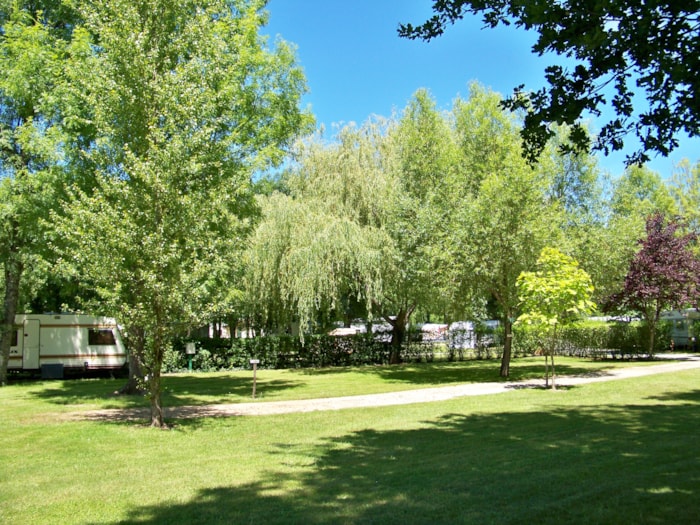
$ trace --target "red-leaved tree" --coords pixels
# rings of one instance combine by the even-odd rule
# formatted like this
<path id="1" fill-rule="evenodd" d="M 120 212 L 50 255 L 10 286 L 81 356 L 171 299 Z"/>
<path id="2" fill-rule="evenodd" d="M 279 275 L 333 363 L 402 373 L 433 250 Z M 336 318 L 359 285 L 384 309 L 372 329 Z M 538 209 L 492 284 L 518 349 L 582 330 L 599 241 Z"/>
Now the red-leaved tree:
<path id="1" fill-rule="evenodd" d="M 678 234 L 679 222 L 675 220 L 667 221 L 662 214 L 658 213 L 648 217 L 646 225 L 646 238 L 639 241 L 641 248 L 631 262 L 622 291 L 610 297 L 607 309 L 621 309 L 634 311 L 640 313 L 646 322 L 649 330 L 649 355 L 653 355 L 657 322 L 662 311 L 682 308 L 688 306 L 696 306 L 700 297 L 700 262 L 691 249 L 692 243 L 697 242 L 697 236 L 693 233 L 682 235 Z"/>

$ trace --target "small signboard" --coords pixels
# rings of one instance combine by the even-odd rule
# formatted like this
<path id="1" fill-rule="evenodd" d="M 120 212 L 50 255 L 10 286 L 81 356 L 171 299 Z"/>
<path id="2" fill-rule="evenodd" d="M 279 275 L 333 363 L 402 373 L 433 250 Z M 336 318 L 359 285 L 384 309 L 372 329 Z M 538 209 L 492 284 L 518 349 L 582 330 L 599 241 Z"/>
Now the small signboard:
<path id="1" fill-rule="evenodd" d="M 250 359 L 250 364 L 251 364 L 255 365 L 260 363 L 261 362 L 257 359 Z"/>
<path id="2" fill-rule="evenodd" d="M 186 354 L 188 355 L 192 355 L 196 353 L 196 349 L 195 344 L 194 342 L 189 342 L 187 343 L 186 344 Z"/>

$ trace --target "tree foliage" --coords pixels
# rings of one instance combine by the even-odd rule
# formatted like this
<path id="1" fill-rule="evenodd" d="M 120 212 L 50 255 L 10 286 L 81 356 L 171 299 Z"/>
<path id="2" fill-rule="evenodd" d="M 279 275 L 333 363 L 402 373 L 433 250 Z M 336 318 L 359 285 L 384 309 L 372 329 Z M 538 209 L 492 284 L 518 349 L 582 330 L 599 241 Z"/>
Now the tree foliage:
<path id="1" fill-rule="evenodd" d="M 381 267 L 385 264 L 383 256 L 388 240 L 377 228 L 361 225 L 346 216 L 330 213 L 325 207 L 326 201 L 307 198 L 302 199 L 276 193 L 261 202 L 263 219 L 251 237 L 246 259 L 246 280 L 252 312 L 262 317 L 262 325 L 273 331 L 285 330 L 294 323 L 299 323 L 302 341 L 306 332 L 313 330 L 319 322 L 328 321 L 343 308 L 344 301 L 351 299 L 366 305 L 366 311 L 371 311 L 371 302 L 381 297 Z"/>
<path id="2" fill-rule="evenodd" d="M 266 289 L 257 301 L 267 304 L 271 301 L 293 311 L 307 328 L 314 304 L 323 315 L 337 314 L 342 304 L 365 303 L 365 315 L 382 318 L 392 326 L 392 362 L 400 361 L 400 351 L 411 316 L 420 306 L 429 312 L 441 298 L 432 275 L 433 248 L 441 225 L 449 212 L 445 204 L 447 189 L 443 179 L 449 171 L 455 169 L 454 143 L 450 126 L 426 91 L 419 90 L 398 117 L 385 121 L 369 121 L 359 128 L 350 125 L 342 129 L 333 143 L 325 143 L 319 136 L 303 144 L 298 155 L 298 164 L 284 182 L 291 196 L 270 198 L 265 218 L 258 228 L 252 248 L 251 285 L 253 290 Z"/>
<path id="3" fill-rule="evenodd" d="M 591 300 L 593 285 L 590 277 L 578 264 L 576 260 L 554 248 L 545 247 L 538 258 L 535 271 L 522 272 L 518 278 L 517 285 L 523 313 L 518 317 L 521 321 L 532 324 L 541 324 L 551 326 L 558 325 L 590 313 L 596 305 Z"/>
<path id="4" fill-rule="evenodd" d="M 445 226 L 444 263 L 448 271 L 446 275 L 454 287 L 454 299 L 463 303 L 466 299 L 494 299 L 500 309 L 500 318 L 505 328 L 505 339 L 500 374 L 505 377 L 509 376 L 512 336 L 512 319 L 516 317 L 518 302 L 516 282 L 521 272 L 533 266 L 542 247 L 557 241 L 561 207 L 547 198 L 551 182 L 546 172 L 533 168 L 522 159 L 518 133 L 518 123 L 515 116 L 501 109 L 499 95 L 473 85 L 469 100 L 458 100 L 454 109 L 463 155 L 470 160 L 470 170 L 458 171 L 450 185 L 454 206 L 449 224 Z M 494 127 L 498 129 L 497 139 L 491 142 L 486 150 L 476 145 L 492 133 Z M 460 123 L 470 123 L 463 128 Z"/>
<path id="5" fill-rule="evenodd" d="M 667 222 L 662 214 L 658 213 L 648 217 L 646 228 L 646 238 L 639 240 L 641 247 L 631 262 L 622 290 L 610 297 L 607 307 L 613 309 L 630 310 L 641 314 L 649 327 L 649 355 L 653 354 L 655 329 L 662 311 L 682 308 L 689 305 L 696 306 L 700 295 L 700 261 L 694 254 L 690 246 L 697 241 L 696 235 L 692 233 L 682 235 L 678 233 L 680 226 L 678 222 L 673 220 Z"/>
<path id="6" fill-rule="evenodd" d="M 554 248 L 545 247 L 538 258 L 535 271 L 527 271 L 520 274 L 517 281 L 518 296 L 521 302 L 520 306 L 522 312 L 517 321 L 543 328 L 551 343 L 544 347 L 545 363 L 548 356 L 551 361 L 552 371 L 552 388 L 556 390 L 556 380 L 553 345 L 555 340 L 557 327 L 592 312 L 596 304 L 591 300 L 593 285 L 590 277 L 578 264 L 576 260 Z"/>
<path id="7" fill-rule="evenodd" d="M 298 109 L 298 101 L 306 86 L 289 47 L 282 42 L 270 50 L 258 32 L 265 19 L 261 2 L 216 0 L 173 2 L 161 0 L 79 2 L 84 25 L 74 31 L 73 48 L 81 50 L 73 66 L 65 100 L 72 105 L 74 119 L 66 119 L 66 127 L 89 120 L 93 132 L 72 144 L 80 161 L 72 165 L 95 179 L 95 187 L 87 190 L 74 186 L 61 216 L 54 217 L 67 244 L 63 265 L 96 287 L 106 307 L 126 325 L 132 351 L 147 374 L 153 426 L 163 426 L 160 374 L 165 349 L 173 336 L 208 319 L 230 296 L 230 285 L 239 281 L 241 246 L 254 209 L 250 194 L 250 177 L 254 171 L 280 162 L 286 145 L 309 123 L 309 117 Z"/>
<path id="8" fill-rule="evenodd" d="M 0 385 L 5 383 L 15 315 L 17 310 L 23 276 L 26 270 L 34 271 L 44 266 L 42 262 L 45 250 L 43 239 L 46 225 L 39 220 L 58 206 L 54 180 L 63 170 L 62 144 L 64 138 L 58 125 L 60 118 L 55 96 L 61 77 L 61 72 L 69 54 L 67 42 L 70 32 L 66 27 L 72 19 L 68 14 L 69 10 L 58 6 L 56 2 L 15 2 L 0 6 L 0 114 L 0 261 L 3 265 L 3 310 L 0 325 Z"/>
<path id="9" fill-rule="evenodd" d="M 690 231 L 700 234 L 700 161 L 693 165 L 686 160 L 678 165 L 674 171 L 670 187 L 670 191 L 676 203 L 679 213 L 684 219 Z"/>
<path id="10" fill-rule="evenodd" d="M 400 36 L 429 40 L 442 34 L 448 26 L 469 14 L 480 14 L 486 26 L 510 25 L 538 32 L 539 36 L 532 50 L 539 55 L 552 51 L 575 62 L 571 68 L 558 65 L 548 66 L 545 73 L 549 87 L 528 93 L 522 84 L 505 103 L 507 108 L 527 110 L 523 131 L 524 151 L 530 160 L 535 160 L 554 133 L 549 125 L 566 123 L 572 126 L 571 142 L 576 149 L 589 149 L 589 136 L 580 121 L 588 114 L 600 116 L 605 105 L 611 107 L 616 116 L 604 124 L 593 145 L 593 149 L 607 152 L 622 149 L 626 135 L 634 134 L 642 146 L 627 159 L 631 163 L 641 163 L 649 159 L 650 153 L 666 155 L 678 146 L 678 135 L 685 133 L 692 137 L 700 135 L 700 110 L 695 100 L 700 87 L 696 72 L 700 67 L 699 15 L 697 1 L 680 1 L 606 0 L 593 3 L 545 0 L 516 1 L 474 0 L 436 0 L 433 4 L 434 16 L 420 26 L 400 25 Z M 642 93 L 646 103 L 641 104 L 633 98 Z M 613 86 L 612 95 L 606 93 L 606 86 Z"/>

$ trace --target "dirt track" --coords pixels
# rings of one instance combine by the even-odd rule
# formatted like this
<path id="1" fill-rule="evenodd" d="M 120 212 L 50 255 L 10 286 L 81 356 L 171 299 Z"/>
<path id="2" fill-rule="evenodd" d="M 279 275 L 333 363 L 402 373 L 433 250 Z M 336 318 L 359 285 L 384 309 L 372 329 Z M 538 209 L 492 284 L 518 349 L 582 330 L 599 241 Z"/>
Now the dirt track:
<path id="1" fill-rule="evenodd" d="M 519 388 L 535 388 L 544 386 L 544 379 L 521 382 L 500 382 L 474 383 L 389 393 L 305 400 L 242 403 L 176 407 L 166 408 L 166 419 L 267 415 L 295 412 L 303 412 L 397 405 L 441 401 L 466 396 L 496 394 Z M 676 356 L 673 361 L 656 365 L 629 367 L 586 376 L 566 377 L 557 378 L 557 386 L 568 386 L 621 379 L 700 368 L 700 356 L 692 355 Z M 111 409 L 74 413 L 73 418 L 111 421 L 142 420 L 149 418 L 149 408 L 137 409 Z"/>

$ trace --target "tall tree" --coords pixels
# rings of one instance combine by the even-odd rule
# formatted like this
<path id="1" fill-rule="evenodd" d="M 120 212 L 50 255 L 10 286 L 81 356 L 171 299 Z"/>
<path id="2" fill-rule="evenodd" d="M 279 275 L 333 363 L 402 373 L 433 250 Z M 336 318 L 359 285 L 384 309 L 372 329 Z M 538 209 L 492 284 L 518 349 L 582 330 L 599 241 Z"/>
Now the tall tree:
<path id="1" fill-rule="evenodd" d="M 437 292 L 436 265 L 436 253 L 440 244 L 440 229 L 448 220 L 450 213 L 449 181 L 458 159 L 456 143 L 448 116 L 441 113 L 427 90 L 418 90 L 408 103 L 395 126 L 390 129 L 388 139 L 392 148 L 390 168 L 396 191 L 394 201 L 382 227 L 394 241 L 393 268 L 385 275 L 383 286 L 384 298 L 377 308 L 393 329 L 391 363 L 400 362 L 400 352 L 411 317 L 419 307 L 429 312 L 442 309 L 443 296 Z"/>
<path id="2" fill-rule="evenodd" d="M 62 137 L 56 124 L 59 117 L 53 93 L 60 82 L 62 67 L 68 53 L 65 37 L 70 33 L 65 28 L 69 21 L 56 2 L 13 2 L 10 7 L 1 6 L 0 11 L 2 26 L 0 33 L 0 260 L 4 266 L 3 309 L 0 325 L 0 384 L 5 384 L 11 341 L 23 274 L 28 265 L 35 265 L 44 247 L 41 221 L 56 204 L 57 195 L 53 190 L 53 177 L 61 168 L 63 161 L 61 154 Z"/>
<path id="3" fill-rule="evenodd" d="M 222 302 L 227 288 L 232 286 L 252 208 L 249 189 L 251 173 L 282 160 L 284 147 L 311 121 L 297 106 L 305 88 L 303 76 L 295 64 L 292 51 L 281 41 L 271 50 L 258 32 L 265 19 L 262 1 L 233 1 L 99 0 L 78 3 L 86 28 L 76 33 L 73 45 L 84 52 L 72 79 L 71 99 L 92 110 L 94 137 L 80 145 L 81 169 L 90 169 L 97 187 L 87 191 L 75 187 L 59 221 L 62 235 L 70 243 L 63 264 L 94 284 L 108 309 L 125 324 L 134 354 L 147 374 L 152 426 L 165 426 L 161 396 L 161 369 L 164 352 L 173 335 L 200 322 Z"/>
<path id="4" fill-rule="evenodd" d="M 633 166 L 627 168 L 622 176 L 613 183 L 613 193 L 611 197 L 610 207 L 613 215 L 632 219 L 641 224 L 641 231 L 643 231 L 645 218 L 652 214 L 659 213 L 671 216 L 677 214 L 677 208 L 668 187 L 659 174 L 645 167 Z"/>
<path id="5" fill-rule="evenodd" d="M 521 85 L 506 103 L 506 108 L 527 110 L 523 131 L 524 151 L 531 160 L 537 157 L 554 133 L 550 123 L 573 125 L 572 143 L 575 148 L 588 150 L 589 135 L 580 122 L 588 114 L 600 115 L 603 106 L 610 105 L 617 115 L 604 125 L 593 145 L 593 149 L 607 152 L 622 149 L 626 135 L 633 133 L 642 145 L 628 160 L 631 164 L 647 161 L 650 153 L 666 155 L 678 146 L 678 135 L 685 133 L 692 137 L 700 135 L 700 109 L 695 101 L 700 85 L 696 72 L 700 67 L 700 19 L 697 3 L 693 1 L 604 0 L 593 3 L 547 0 L 512 1 L 492 0 L 436 0 L 433 5 L 434 17 L 416 27 L 409 24 L 400 25 L 399 34 L 404 37 L 429 40 L 442 34 L 448 26 L 469 14 L 480 14 L 486 26 L 510 25 L 536 31 L 539 35 L 532 51 L 538 54 L 553 52 L 577 62 L 570 70 L 555 64 L 545 70 L 548 87 L 527 94 Z M 633 94 L 641 94 L 645 100 L 641 105 L 634 100 Z M 605 86 L 614 86 L 613 95 L 607 96 Z"/>
<path id="6" fill-rule="evenodd" d="M 667 186 L 658 174 L 645 167 L 629 166 L 622 176 L 612 181 L 604 207 L 602 227 L 594 229 L 590 238 L 577 254 L 583 264 L 593 260 L 593 265 L 587 264 L 583 267 L 591 274 L 596 287 L 595 300 L 601 304 L 622 287 L 631 261 L 638 248 L 638 239 L 644 235 L 646 218 L 657 212 L 671 217 L 677 214 L 677 209 Z"/>
<path id="7" fill-rule="evenodd" d="M 689 229 L 697 234 L 700 234 L 700 161 L 693 166 L 686 159 L 675 168 L 673 175 L 670 190 L 678 208 L 680 215 L 684 218 Z"/>
<path id="8" fill-rule="evenodd" d="M 283 305 L 289 315 L 294 312 L 305 325 L 312 319 L 313 308 L 325 313 L 337 307 L 344 296 L 366 303 L 368 313 L 382 318 L 392 326 L 391 363 L 399 362 L 406 331 L 412 315 L 420 306 L 428 310 L 437 302 L 436 285 L 432 275 L 434 250 L 430 249 L 436 238 L 437 228 L 446 215 L 444 178 L 453 167 L 455 152 L 449 123 L 436 107 L 427 91 L 421 90 L 416 93 L 400 116 L 387 122 L 369 121 L 359 128 L 348 126 L 341 130 L 334 143 L 328 144 L 318 140 L 307 142 L 299 155 L 299 165 L 285 182 L 291 193 L 289 197 L 276 196 L 268 201 L 266 219 L 259 226 L 252 249 L 250 272 L 252 290 L 263 290 L 263 296 L 256 299 L 263 304 Z"/>
<path id="9" fill-rule="evenodd" d="M 512 344 L 512 324 L 517 312 L 519 300 L 517 295 L 516 282 L 520 273 L 532 267 L 542 247 L 556 241 L 561 220 L 560 207 L 552 203 L 546 194 L 551 182 L 546 173 L 529 166 L 522 157 L 518 135 L 518 124 L 514 116 L 501 110 L 499 95 L 475 86 L 468 100 L 457 102 L 455 110 L 458 116 L 465 113 L 482 115 L 480 119 L 472 121 L 470 127 L 456 130 L 463 136 L 463 150 L 468 157 L 475 151 L 479 153 L 468 172 L 462 170 L 451 185 L 453 196 L 462 203 L 455 209 L 447 230 L 447 241 L 444 245 L 458 297 L 492 297 L 498 305 L 505 335 L 500 374 L 506 378 L 509 374 Z M 477 139 L 487 130 L 492 129 L 498 123 L 499 133 L 485 155 L 481 149 L 470 145 L 472 140 Z"/>
<path id="10" fill-rule="evenodd" d="M 557 327 L 590 313 L 596 306 L 591 299 L 593 286 L 590 276 L 579 266 L 576 260 L 554 248 L 545 247 L 538 258 L 535 271 L 522 272 L 516 281 L 523 314 L 518 317 L 518 321 L 538 327 L 544 332 L 550 343 L 544 347 L 546 375 L 546 381 L 548 382 L 547 358 L 551 359 L 552 377 L 552 389 L 556 389 L 556 376 L 554 360 Z"/>
<path id="11" fill-rule="evenodd" d="M 647 237 L 638 241 L 641 246 L 631 263 L 622 290 L 609 298 L 608 309 L 614 308 L 639 312 L 644 319 L 649 330 L 648 353 L 653 356 L 654 351 L 656 327 L 662 311 L 682 308 L 689 305 L 697 306 L 700 295 L 700 260 L 694 254 L 690 246 L 698 239 L 694 234 L 678 235 L 679 223 L 674 220 L 667 222 L 662 214 L 656 213 L 648 218 L 646 226 Z"/>

